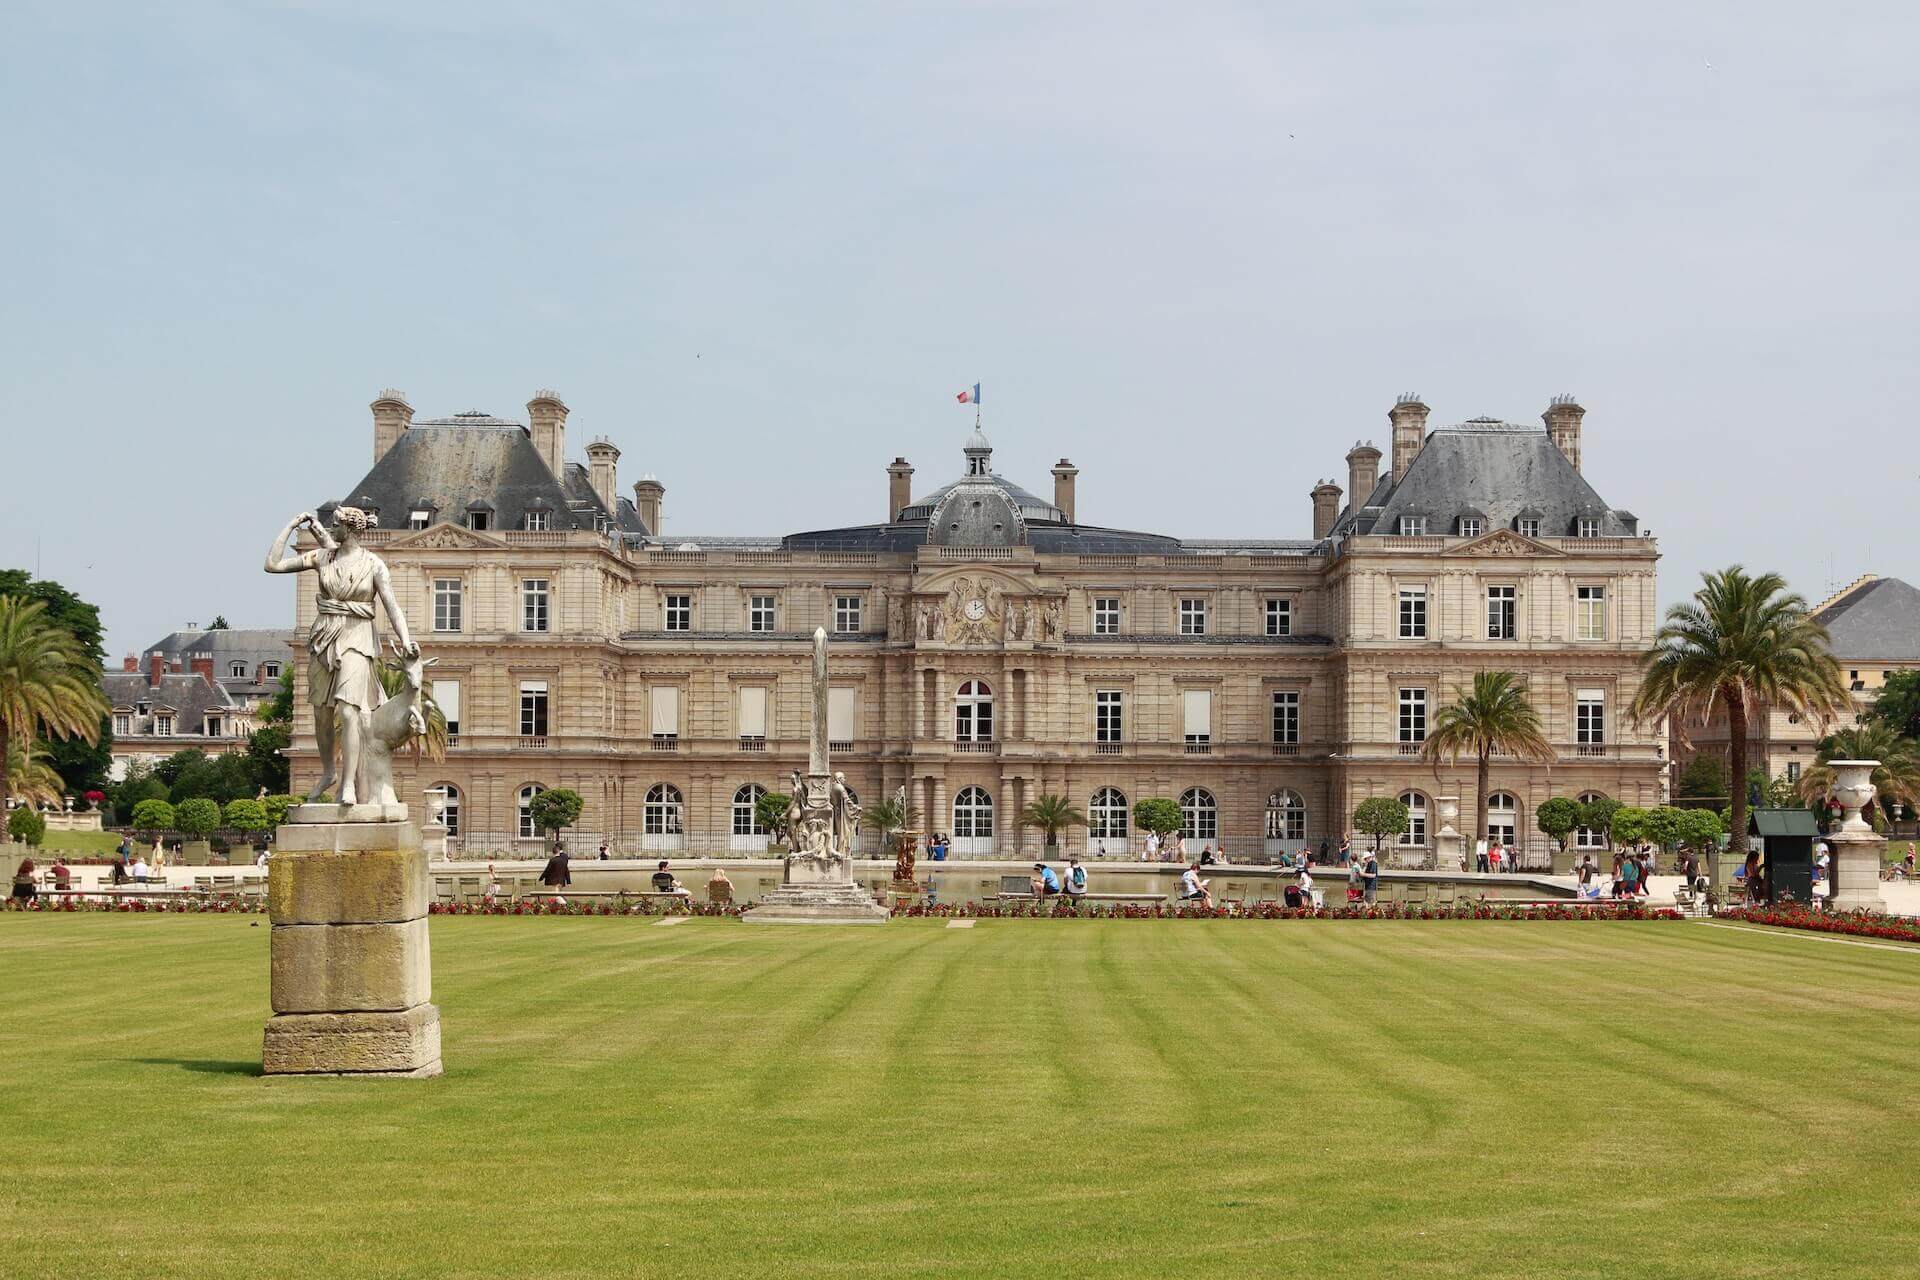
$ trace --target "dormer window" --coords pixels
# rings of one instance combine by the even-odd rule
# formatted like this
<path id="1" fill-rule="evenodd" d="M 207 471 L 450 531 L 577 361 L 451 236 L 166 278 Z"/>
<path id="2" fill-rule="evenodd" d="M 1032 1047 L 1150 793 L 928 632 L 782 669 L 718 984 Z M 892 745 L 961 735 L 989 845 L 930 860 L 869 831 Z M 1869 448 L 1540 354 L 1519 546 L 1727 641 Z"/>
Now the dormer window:
<path id="1" fill-rule="evenodd" d="M 1576 536 L 1580 538 L 1595 538 L 1600 536 L 1600 522 L 1597 518 L 1589 517 L 1580 517 L 1576 523 Z"/>
<path id="2" fill-rule="evenodd" d="M 430 526 L 432 511 L 425 509 L 415 509 L 410 512 L 409 521 L 409 528 L 413 530 L 423 530 Z"/>
<path id="3" fill-rule="evenodd" d="M 527 531 L 547 531 L 550 526 L 550 513 L 544 510 L 531 510 L 526 513 L 524 526 Z"/>
<path id="4" fill-rule="evenodd" d="M 1459 533 L 1461 537 L 1474 538 L 1481 536 L 1484 530 L 1483 521 L 1477 517 L 1461 517 L 1459 524 Z"/>
<path id="5" fill-rule="evenodd" d="M 1416 516 L 1404 515 L 1399 518 L 1399 536 L 1422 536 L 1426 534 L 1427 525 L 1426 516 Z"/>
<path id="6" fill-rule="evenodd" d="M 469 512 L 468 522 L 471 529 L 479 531 L 490 530 L 492 513 L 484 510 L 475 510 Z"/>
<path id="7" fill-rule="evenodd" d="M 234 661 L 229 663 L 229 676 L 232 678 L 244 678 L 248 672 L 245 661 Z"/>
<path id="8" fill-rule="evenodd" d="M 1515 530 L 1525 537 L 1537 539 L 1540 535 L 1540 519 L 1535 517 L 1519 517 L 1516 521 Z"/>

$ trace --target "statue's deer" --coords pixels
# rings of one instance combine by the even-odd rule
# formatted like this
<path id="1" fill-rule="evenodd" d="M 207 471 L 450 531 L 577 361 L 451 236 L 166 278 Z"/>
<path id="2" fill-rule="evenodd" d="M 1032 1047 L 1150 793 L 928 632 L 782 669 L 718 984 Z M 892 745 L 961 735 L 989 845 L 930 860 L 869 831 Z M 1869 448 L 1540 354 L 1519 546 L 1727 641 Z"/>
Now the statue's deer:
<path id="1" fill-rule="evenodd" d="M 361 773 L 357 790 L 362 803 L 393 805 L 398 803 L 393 782 L 392 755 L 416 735 L 426 735 L 427 724 L 423 701 L 423 688 L 426 668 L 434 664 L 436 659 L 424 656 L 406 657 L 403 651 L 396 651 L 404 680 L 402 691 L 366 714 Z"/>

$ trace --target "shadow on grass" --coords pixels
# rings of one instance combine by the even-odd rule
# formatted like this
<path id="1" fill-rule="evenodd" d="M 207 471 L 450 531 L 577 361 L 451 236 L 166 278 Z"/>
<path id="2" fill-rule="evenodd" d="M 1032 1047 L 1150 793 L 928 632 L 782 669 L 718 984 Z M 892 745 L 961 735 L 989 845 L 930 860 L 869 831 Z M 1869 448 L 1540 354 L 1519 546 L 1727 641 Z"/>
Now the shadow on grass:
<path id="1" fill-rule="evenodd" d="M 262 1064 L 256 1061 L 245 1061 L 161 1058 L 137 1058 L 130 1061 L 146 1065 L 171 1066 L 192 1072 L 206 1074 L 260 1076 L 263 1072 Z"/>

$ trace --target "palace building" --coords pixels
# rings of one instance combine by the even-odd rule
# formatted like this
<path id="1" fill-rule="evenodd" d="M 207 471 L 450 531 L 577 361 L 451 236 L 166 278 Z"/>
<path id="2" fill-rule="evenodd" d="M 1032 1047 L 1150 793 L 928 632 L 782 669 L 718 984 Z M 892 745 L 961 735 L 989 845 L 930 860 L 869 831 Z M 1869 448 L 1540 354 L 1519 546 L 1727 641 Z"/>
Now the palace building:
<path id="1" fill-rule="evenodd" d="M 868 801 L 906 788 L 923 830 L 949 833 L 955 856 L 1034 857 L 1044 837 L 1016 820 L 1039 795 L 1059 794 L 1088 815 L 1060 852 L 1138 856 L 1134 803 L 1161 796 L 1182 806 L 1191 853 L 1211 843 L 1238 858 L 1338 840 L 1362 798 L 1400 796 L 1413 816 L 1396 843 L 1406 861 L 1424 859 L 1439 825 L 1439 799 L 1460 797 L 1462 832 L 1473 830 L 1474 762 L 1436 769 L 1419 756 L 1428 724 L 1478 669 L 1518 671 L 1557 748 L 1552 764 L 1495 759 L 1489 820 L 1539 858 L 1548 846 L 1532 822 L 1546 797 L 1600 794 L 1643 806 L 1664 799 L 1664 730 L 1625 718 L 1656 622 L 1656 543 L 1582 478 L 1582 406 L 1557 398 L 1536 427 L 1483 418 L 1430 429 L 1426 404 L 1406 395 L 1390 410 L 1391 454 L 1361 443 L 1346 453 L 1346 483 L 1319 481 L 1300 513 L 1309 537 L 1222 541 L 1084 525 L 1076 519 L 1077 468 L 1062 458 L 1048 499 L 994 471 L 991 444 L 976 428 L 939 484 L 917 488 L 905 458 L 888 464 L 882 520 L 777 536 L 662 536 L 664 486 L 650 475 L 621 492 L 616 445 L 597 437 L 569 461 L 566 404 L 540 391 L 522 423 L 473 411 L 419 422 L 398 391 L 374 401 L 373 468 L 339 498 L 376 514 L 367 544 L 384 557 L 416 637 L 435 658 L 434 689 L 454 739 L 444 764 L 419 766 L 405 785 L 445 788 L 454 846 L 470 856 L 537 852 L 527 804 L 544 787 L 571 787 L 587 799 L 572 845 L 631 854 L 762 853 L 753 802 L 806 763 L 810 637 L 817 626 L 831 634 L 829 729 L 835 766 Z M 297 667 L 296 790 L 316 776 L 304 670 Z M 315 605 L 303 586 L 297 620 L 304 633 Z"/>

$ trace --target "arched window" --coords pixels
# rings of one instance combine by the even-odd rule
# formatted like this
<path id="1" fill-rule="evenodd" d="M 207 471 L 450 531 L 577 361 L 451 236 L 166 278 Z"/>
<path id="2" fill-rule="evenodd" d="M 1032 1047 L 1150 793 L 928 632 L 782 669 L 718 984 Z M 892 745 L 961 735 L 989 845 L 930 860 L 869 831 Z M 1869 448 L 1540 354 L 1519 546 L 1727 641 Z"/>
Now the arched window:
<path id="1" fill-rule="evenodd" d="M 683 800 L 681 792 L 671 784 L 659 783 L 650 788 L 644 797 L 643 812 L 643 835 L 683 835 Z"/>
<path id="2" fill-rule="evenodd" d="M 953 836 L 957 839 L 986 839 L 993 837 L 994 827 L 993 799 L 984 789 L 970 785 L 959 792 L 953 804 Z"/>
<path id="3" fill-rule="evenodd" d="M 1266 838 L 1304 842 L 1306 821 L 1306 807 L 1303 799 L 1294 791 L 1284 788 L 1269 795 L 1266 812 Z"/>
<path id="4" fill-rule="evenodd" d="M 535 797 L 546 789 L 542 784 L 530 783 L 520 789 L 518 793 L 518 836 L 523 839 L 537 839 L 541 834 L 535 826 L 532 813 L 532 803 Z"/>
<path id="5" fill-rule="evenodd" d="M 459 789 L 453 783 L 443 782 L 435 785 L 432 789 L 442 800 L 442 820 L 448 837 L 458 837 L 460 833 L 460 805 L 461 797 Z"/>
<path id="6" fill-rule="evenodd" d="M 1427 798 L 1417 790 L 1400 793 L 1398 799 L 1408 810 L 1408 825 L 1399 838 L 1399 844 L 1403 846 L 1424 846 L 1427 842 L 1427 825 L 1428 805 Z"/>
<path id="7" fill-rule="evenodd" d="M 750 783 L 739 788 L 734 794 L 732 805 L 732 834 L 736 836 L 763 837 L 768 833 L 760 822 L 756 804 L 765 791 L 758 784 Z"/>
<path id="8" fill-rule="evenodd" d="M 961 743 L 993 741 L 993 692 L 985 681 L 970 680 L 960 684 L 955 703 L 955 741 Z"/>
<path id="9" fill-rule="evenodd" d="M 1103 787 L 1094 793 L 1088 808 L 1088 835 L 1090 840 L 1124 840 L 1128 837 L 1129 823 L 1127 800 L 1123 792 L 1114 787 Z"/>
<path id="10" fill-rule="evenodd" d="M 1518 805 L 1514 795 L 1504 792 L 1493 792 L 1487 799 L 1487 828 L 1489 841 L 1498 841 L 1504 846 L 1514 846 L 1517 832 Z"/>
<path id="11" fill-rule="evenodd" d="M 1179 802 L 1183 817 L 1182 835 L 1189 840 L 1212 840 L 1218 838 L 1218 808 L 1214 795 L 1202 788 L 1191 788 L 1182 793 Z"/>
<path id="12" fill-rule="evenodd" d="M 1604 832 L 1592 830 L 1584 826 L 1576 829 L 1574 836 L 1575 847 L 1584 850 L 1600 850 L 1608 847 L 1608 839 Z M 1588 805 L 1606 798 L 1602 793 L 1591 791 L 1579 794 L 1577 801 L 1583 805 Z"/>

